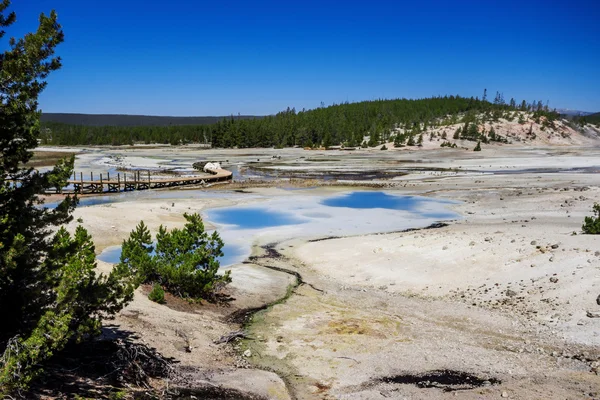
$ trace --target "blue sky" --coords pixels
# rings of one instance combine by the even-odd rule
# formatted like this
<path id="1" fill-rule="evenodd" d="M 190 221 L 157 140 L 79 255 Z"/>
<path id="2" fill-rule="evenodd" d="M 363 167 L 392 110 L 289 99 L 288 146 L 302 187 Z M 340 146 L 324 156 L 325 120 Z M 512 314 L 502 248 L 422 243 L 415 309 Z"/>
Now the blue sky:
<path id="1" fill-rule="evenodd" d="M 103 1 L 65 0 L 14 0 L 12 9 L 18 12 L 18 22 L 7 35 L 18 35 L 35 28 L 37 15 L 55 8 L 67 38 L 57 51 L 63 60 L 63 68 L 51 75 L 47 89 L 40 98 L 40 107 L 47 112 L 112 113 L 159 115 L 188 115 L 273 114 L 289 106 L 301 110 L 325 104 L 397 97 L 417 98 L 448 94 L 480 97 L 485 87 L 492 96 L 498 89 L 508 98 L 549 101 L 552 107 L 600 112 L 600 0 L 545 1 L 533 0 L 477 1 L 421 0 L 413 2 L 395 1 L 258 1 L 108 0 Z"/>

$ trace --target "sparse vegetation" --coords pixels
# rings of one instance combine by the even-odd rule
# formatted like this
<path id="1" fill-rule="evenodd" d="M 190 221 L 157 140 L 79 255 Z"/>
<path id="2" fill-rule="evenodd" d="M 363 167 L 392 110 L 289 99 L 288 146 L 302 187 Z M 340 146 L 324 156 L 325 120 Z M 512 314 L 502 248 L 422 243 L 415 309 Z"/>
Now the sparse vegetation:
<path id="1" fill-rule="evenodd" d="M 33 156 L 27 163 L 26 166 L 31 168 L 46 166 L 54 166 L 63 159 L 72 157 L 76 155 L 76 153 L 70 152 L 41 151 L 40 151 L 34 151 Z"/>
<path id="2" fill-rule="evenodd" d="M 582 227 L 583 233 L 588 234 L 600 234 L 600 203 L 595 203 L 593 207 L 593 215 L 585 217 L 583 226 Z"/>
<path id="3" fill-rule="evenodd" d="M 454 143 L 451 143 L 447 141 L 445 141 L 439 146 L 442 147 L 455 148 L 458 146 Z"/>

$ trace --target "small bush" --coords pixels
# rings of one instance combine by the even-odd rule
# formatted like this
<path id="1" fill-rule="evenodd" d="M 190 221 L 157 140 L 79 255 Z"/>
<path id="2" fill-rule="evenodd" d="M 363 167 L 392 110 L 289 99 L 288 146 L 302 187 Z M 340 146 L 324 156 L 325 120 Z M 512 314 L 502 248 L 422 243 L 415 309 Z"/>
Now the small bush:
<path id="1" fill-rule="evenodd" d="M 153 287 L 148 296 L 148 298 L 152 301 L 160 304 L 164 304 L 165 302 L 165 293 L 163 288 L 157 283 L 156 282 L 153 286 Z"/>
<path id="2" fill-rule="evenodd" d="M 585 234 L 600 234 L 600 203 L 595 203 L 593 207 L 593 211 L 594 215 L 592 216 L 585 217 L 584 223 L 582 229 Z"/>
<path id="3" fill-rule="evenodd" d="M 451 143 L 447 141 L 445 141 L 439 146 L 442 147 L 455 148 L 457 147 L 456 143 Z"/>
<path id="4" fill-rule="evenodd" d="M 388 149 L 385 144 L 379 149 L 382 150 L 387 150 Z"/>
<path id="5" fill-rule="evenodd" d="M 472 150 L 475 151 L 481 151 L 481 143 L 482 142 L 478 141 L 476 147 Z"/>

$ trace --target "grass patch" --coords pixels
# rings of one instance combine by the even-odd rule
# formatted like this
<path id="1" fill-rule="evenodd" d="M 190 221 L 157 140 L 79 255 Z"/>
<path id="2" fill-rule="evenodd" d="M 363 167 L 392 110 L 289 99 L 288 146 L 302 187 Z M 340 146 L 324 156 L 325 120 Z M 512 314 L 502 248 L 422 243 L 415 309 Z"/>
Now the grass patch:
<path id="1" fill-rule="evenodd" d="M 73 152 L 65 152 L 43 151 L 35 151 L 33 157 L 27 162 L 26 166 L 35 168 L 36 167 L 53 166 L 59 161 L 64 158 L 66 158 L 80 154 Z"/>

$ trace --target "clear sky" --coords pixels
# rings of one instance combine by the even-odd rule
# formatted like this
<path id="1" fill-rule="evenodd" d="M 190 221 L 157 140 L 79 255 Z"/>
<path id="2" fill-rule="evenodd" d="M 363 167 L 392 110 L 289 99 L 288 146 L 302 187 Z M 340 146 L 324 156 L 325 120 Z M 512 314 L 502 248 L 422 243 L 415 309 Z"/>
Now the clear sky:
<path id="1" fill-rule="evenodd" d="M 324 104 L 399 97 L 415 98 L 449 94 L 481 97 L 484 87 L 492 97 L 498 89 L 507 98 L 549 101 L 551 107 L 600 112 L 600 0 L 488 0 L 466 1 L 437 0 L 395 1 L 314 1 L 144 0 L 14 0 L 12 9 L 18 12 L 18 25 L 10 29 L 7 36 L 18 35 L 35 28 L 37 15 L 55 8 L 67 38 L 58 50 L 65 66 L 49 78 L 49 86 L 40 99 L 41 108 L 47 112 L 109 113 L 159 115 L 188 115 L 273 114 L 289 106 L 299 110 Z"/>

